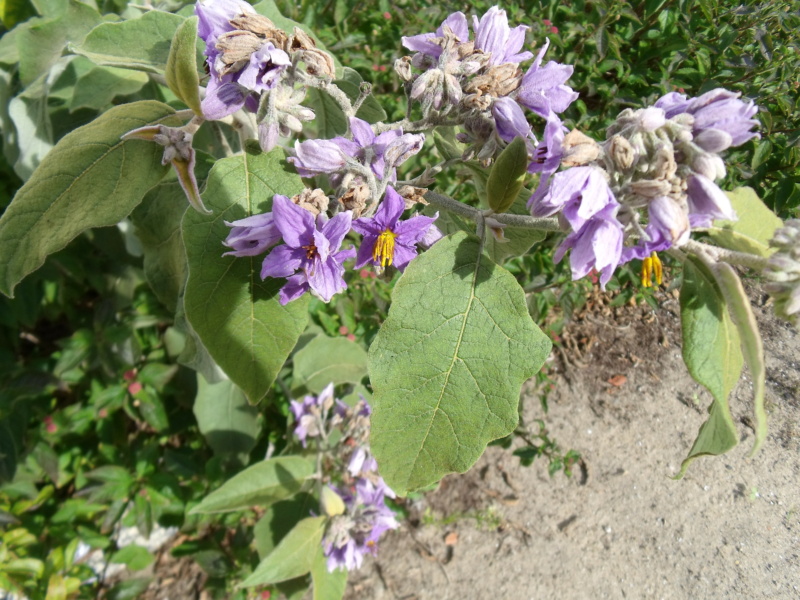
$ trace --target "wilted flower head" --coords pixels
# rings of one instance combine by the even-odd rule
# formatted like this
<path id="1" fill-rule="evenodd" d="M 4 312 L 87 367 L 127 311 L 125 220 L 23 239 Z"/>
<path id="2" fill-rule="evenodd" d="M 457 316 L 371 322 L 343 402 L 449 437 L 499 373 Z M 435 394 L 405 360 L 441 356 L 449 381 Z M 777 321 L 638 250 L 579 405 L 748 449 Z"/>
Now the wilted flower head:
<path id="1" fill-rule="evenodd" d="M 351 212 L 343 212 L 328 220 L 324 213 L 314 218 L 311 213 L 295 204 L 287 196 L 275 195 L 273 202 L 273 213 L 274 223 L 282 235 L 284 243 L 271 251 L 263 261 L 261 273 L 262 280 L 268 277 L 288 278 L 280 293 L 280 304 L 285 304 L 302 296 L 306 291 L 310 291 L 327 303 L 333 295 L 347 288 L 343 278 L 344 268 L 342 263 L 355 255 L 355 249 L 339 250 L 345 236 L 350 229 L 352 217 Z"/>

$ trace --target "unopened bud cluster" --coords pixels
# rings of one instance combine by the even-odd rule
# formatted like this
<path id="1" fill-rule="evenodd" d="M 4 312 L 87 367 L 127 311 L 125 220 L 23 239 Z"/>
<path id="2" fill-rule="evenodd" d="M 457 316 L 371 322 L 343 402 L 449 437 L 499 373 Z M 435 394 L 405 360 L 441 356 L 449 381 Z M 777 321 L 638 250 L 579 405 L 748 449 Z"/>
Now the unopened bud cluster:
<path id="1" fill-rule="evenodd" d="M 791 219 L 786 222 L 784 227 L 777 230 L 769 245 L 777 250 L 770 258 L 763 274 L 770 281 L 765 287 L 775 301 L 775 310 L 777 315 L 788 320 L 795 321 L 800 310 L 800 219 Z"/>

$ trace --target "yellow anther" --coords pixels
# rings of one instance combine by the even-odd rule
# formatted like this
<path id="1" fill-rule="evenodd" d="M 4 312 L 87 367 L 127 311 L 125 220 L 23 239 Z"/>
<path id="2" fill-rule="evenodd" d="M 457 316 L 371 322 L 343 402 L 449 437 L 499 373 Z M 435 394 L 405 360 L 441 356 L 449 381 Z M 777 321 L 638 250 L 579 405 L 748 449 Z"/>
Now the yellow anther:
<path id="1" fill-rule="evenodd" d="M 652 285 L 651 281 L 651 277 L 653 270 L 653 261 L 651 257 L 647 257 L 642 260 L 641 281 L 642 286 L 646 288 Z"/>
<path id="2" fill-rule="evenodd" d="M 373 261 L 379 261 L 381 267 L 384 268 L 388 265 L 392 265 L 394 252 L 396 234 L 390 230 L 388 228 L 379 235 L 373 250 Z"/>
<path id="3" fill-rule="evenodd" d="M 655 278 L 656 285 L 662 285 L 662 264 L 656 252 L 652 252 L 650 257 L 644 258 L 642 262 L 641 281 L 643 287 L 652 287 L 652 278 Z"/>

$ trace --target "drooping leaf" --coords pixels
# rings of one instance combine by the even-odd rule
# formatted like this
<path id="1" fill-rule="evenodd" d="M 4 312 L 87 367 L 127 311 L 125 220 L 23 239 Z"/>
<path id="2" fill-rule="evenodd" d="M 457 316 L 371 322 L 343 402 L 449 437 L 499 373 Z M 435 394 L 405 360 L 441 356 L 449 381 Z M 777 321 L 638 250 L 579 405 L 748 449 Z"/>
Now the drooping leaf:
<path id="1" fill-rule="evenodd" d="M 413 261 L 395 287 L 389 316 L 369 350 L 369 372 L 374 391 L 371 438 L 370 442 L 384 478 L 390 487 L 400 494 L 434 483 L 450 472 L 463 472 L 473 465 L 489 442 L 509 434 L 518 422 L 517 406 L 521 384 L 541 367 L 552 345 L 529 317 L 523 291 L 512 275 L 481 254 L 478 240 L 461 232 L 444 239 Z"/>
<path id="2" fill-rule="evenodd" d="M 67 44 L 80 42 L 92 28 L 102 22 L 102 17 L 95 9 L 88 5 L 74 0 L 70 0 L 63 14 L 57 17 L 41 21 L 23 29 L 17 36 L 17 44 L 20 51 L 20 76 L 24 87 L 46 72 L 60 58 Z"/>
<path id="3" fill-rule="evenodd" d="M 519 195 L 523 185 L 528 163 L 528 155 L 525 141 L 522 137 L 518 136 L 505 148 L 497 158 L 488 177 L 486 190 L 489 207 L 497 213 L 504 213 L 509 209 Z"/>
<path id="4" fill-rule="evenodd" d="M 694 443 L 675 478 L 681 479 L 692 461 L 699 456 L 724 454 L 738 443 L 737 433 L 729 409 L 728 398 L 739 379 L 743 363 L 739 335 L 728 314 L 724 297 L 707 267 L 693 257 L 684 262 L 684 278 L 680 296 L 684 362 L 693 378 L 710 391 L 714 399 L 709 410 L 709 418 L 702 426 Z"/>
<path id="5" fill-rule="evenodd" d="M 156 10 L 144 12 L 141 17 L 114 23 L 104 23 L 94 28 L 81 43 L 72 45 L 71 50 L 88 58 L 98 65 L 126 68 L 164 74 L 166 70 L 172 40 L 177 29 L 185 19 L 175 14 Z"/>
<path id="6" fill-rule="evenodd" d="M 119 138 L 127 131 L 150 124 L 167 121 L 174 111 L 170 106 L 154 101 L 142 101 L 112 108 L 87 125 L 77 129 L 60 140 L 17 194 L 0 220 L 0 291 L 10 296 L 19 281 L 40 266 L 48 255 L 62 248 L 79 234 L 87 229 L 115 224 L 128 215 L 141 200 L 145 193 L 163 177 L 169 167 L 161 166 L 162 148 L 155 144 L 137 140 L 123 141 Z"/>
<path id="7" fill-rule="evenodd" d="M 331 338 L 324 335 L 319 335 L 294 355 L 294 378 L 297 385 L 302 386 L 311 392 L 317 394 L 331 382 L 337 385 L 343 383 L 359 383 L 367 373 L 367 354 L 361 346 L 344 338 Z"/>
<path id="8" fill-rule="evenodd" d="M 765 395 L 766 376 L 763 345 L 759 329 L 750 303 L 740 280 L 733 267 L 726 263 L 718 263 L 714 269 L 714 274 L 726 300 L 728 308 L 741 340 L 741 349 L 753 382 L 754 401 L 755 437 L 751 456 L 759 450 L 766 438 L 767 432 L 767 418 L 764 405 Z"/>
<path id="9" fill-rule="evenodd" d="M 314 466 L 310 460 L 299 456 L 285 456 L 262 461 L 243 470 L 205 498 L 202 502 L 191 510 L 191 514 L 226 512 L 241 510 L 257 505 L 263 507 L 287 498 L 299 492 L 308 478 L 314 474 Z"/>
<path id="10" fill-rule="evenodd" d="M 325 517 L 310 517 L 300 521 L 281 541 L 272 553 L 262 560 L 251 575 L 242 583 L 240 587 L 252 587 L 258 585 L 266 585 L 292 579 L 309 573 L 314 565 L 314 560 L 320 546 L 322 537 L 324 531 Z"/>
<path id="11" fill-rule="evenodd" d="M 241 258 L 221 255 L 228 249 L 222 245 L 230 230 L 225 224 L 254 214 L 269 211 L 274 194 L 294 195 L 303 188 L 300 178 L 286 167 L 283 152 L 279 149 L 265 155 L 253 144 L 243 154 L 218 161 L 211 171 L 203 198 L 206 206 L 214 211 L 210 216 L 187 210 L 182 223 L 182 232 L 189 263 L 189 273 L 184 300 L 186 317 L 210 354 L 235 384 L 241 387 L 251 402 L 256 402 L 264 397 L 308 322 L 307 295 L 282 307 L 279 302 L 278 292 L 284 281 L 271 278 L 263 282 L 260 277 L 262 257 Z"/>
<path id="12" fill-rule="evenodd" d="M 241 455 L 245 458 L 255 444 L 261 429 L 258 419 L 258 409 L 249 403 L 243 392 L 229 380 L 210 384 L 199 373 L 197 379 L 198 388 L 193 407 L 193 411 L 198 423 L 198 427 L 215 454 L 231 456 Z"/>
<path id="13" fill-rule="evenodd" d="M 168 85 L 175 95 L 179 98 L 198 115 L 202 115 L 199 92 L 199 77 L 197 67 L 197 47 L 198 38 L 197 34 L 198 22 L 198 17 L 192 17 L 185 20 L 177 29 L 173 38 L 166 66 L 165 77 Z"/>
<path id="14" fill-rule="evenodd" d="M 774 250 L 769 247 L 769 242 L 776 230 L 783 226 L 781 219 L 774 214 L 763 202 L 751 187 L 740 187 L 727 194 L 738 217 L 738 221 L 715 221 L 713 226 L 707 232 L 717 244 L 725 248 L 754 254 L 764 257 L 770 256 Z"/>

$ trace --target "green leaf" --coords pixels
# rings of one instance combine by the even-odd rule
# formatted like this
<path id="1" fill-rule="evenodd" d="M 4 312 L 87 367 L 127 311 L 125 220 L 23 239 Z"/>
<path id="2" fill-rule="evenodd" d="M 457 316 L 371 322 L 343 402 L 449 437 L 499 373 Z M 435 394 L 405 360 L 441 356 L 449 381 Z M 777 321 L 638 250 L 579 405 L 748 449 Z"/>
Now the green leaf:
<path id="1" fill-rule="evenodd" d="M 497 213 L 507 212 L 521 191 L 528 164 L 528 155 L 525 140 L 518 136 L 503 150 L 496 160 L 489 175 L 487 183 L 487 198 L 490 208 Z"/>
<path id="2" fill-rule="evenodd" d="M 74 88 L 74 93 L 70 102 L 70 112 L 75 111 L 81 108 L 87 108 L 98 110 L 106 108 L 116 97 L 129 95 L 138 92 L 148 81 L 148 76 L 141 72 L 111 67 L 96 67 L 78 78 Z"/>
<path id="3" fill-rule="evenodd" d="M 35 10 L 31 3 L 27 0 L 4 0 L 0 5 L 0 20 L 5 28 L 8 32 L 4 34 L 4 38 L 19 23 L 23 22 L 35 15 Z"/>
<path id="4" fill-rule="evenodd" d="M 314 560 L 320 548 L 326 518 L 322 517 L 310 517 L 300 521 L 281 541 L 272 553 L 263 560 L 254 571 L 239 587 L 249 587 L 277 583 L 298 577 L 310 572 L 314 564 Z"/>
<path id="5" fill-rule="evenodd" d="M 197 377 L 198 390 L 195 399 L 193 409 L 200 431 L 216 455 L 244 455 L 245 461 L 248 454 L 255 444 L 261 429 L 258 419 L 258 408 L 249 404 L 243 392 L 229 380 L 210 385 L 199 373 Z"/>
<path id="6" fill-rule="evenodd" d="M 724 454 L 738 443 L 737 433 L 728 407 L 728 396 L 739 380 L 743 363 L 739 335 L 726 310 L 725 300 L 710 271 L 698 259 L 690 258 L 684 264 L 684 277 L 680 297 L 683 344 L 683 358 L 692 377 L 711 392 L 714 399 L 709 411 L 709 419 L 701 426 L 698 436 L 675 478 L 681 479 L 692 461 L 699 456 Z"/>
<path id="7" fill-rule="evenodd" d="M 713 227 L 709 228 L 708 235 L 720 246 L 734 250 L 755 254 L 764 257 L 770 256 L 774 250 L 769 247 L 769 242 L 777 229 L 783 226 L 783 222 L 764 204 L 753 189 L 749 187 L 740 187 L 727 194 L 738 217 L 738 221 L 715 221 Z"/>
<path id="8" fill-rule="evenodd" d="M 311 570 L 313 586 L 312 594 L 312 600 L 342 600 L 347 585 L 348 573 L 346 569 L 339 568 L 330 573 L 327 568 L 327 561 L 321 545 L 317 550 Z"/>
<path id="9" fill-rule="evenodd" d="M 263 516 L 254 527 L 254 537 L 257 551 L 262 560 L 268 556 L 288 533 L 296 523 L 318 509 L 318 502 L 309 493 L 300 493 L 289 499 L 272 504 L 266 511 Z"/>
<path id="10" fill-rule="evenodd" d="M 344 338 L 331 338 L 324 335 L 319 335 L 294 355 L 294 379 L 297 385 L 301 385 L 313 393 L 318 394 L 332 381 L 335 385 L 343 383 L 359 383 L 367 373 L 367 354 L 361 346 Z"/>
<path id="11" fill-rule="evenodd" d="M 241 387 L 251 402 L 257 402 L 265 396 L 306 325 L 308 295 L 285 306 L 280 305 L 277 294 L 284 280 L 270 278 L 262 282 L 260 275 L 262 257 L 241 258 L 221 255 L 227 250 L 222 244 L 230 230 L 223 221 L 232 221 L 270 210 L 272 196 L 277 193 L 291 196 L 303 189 L 301 179 L 286 167 L 283 152 L 278 149 L 266 155 L 251 144 L 243 154 L 218 161 L 211 171 L 203 198 L 205 205 L 215 212 L 210 216 L 195 211 L 187 211 L 181 226 L 189 263 L 189 275 L 184 300 L 186 317 L 212 357 L 234 383 Z"/>
<path id="12" fill-rule="evenodd" d="M 364 80 L 356 70 L 346 67 L 342 68 L 342 77 L 333 82 L 349 97 L 352 102 L 356 101 L 360 95 L 360 85 Z M 382 106 L 371 93 L 365 99 L 356 114 L 357 117 L 370 123 L 375 123 L 386 120 L 388 116 Z"/>
<path id="13" fill-rule="evenodd" d="M 126 565 L 131 571 L 138 571 L 143 569 L 150 565 L 156 558 L 144 547 L 132 544 L 123 548 L 111 555 L 110 560 L 111 563 L 117 563 Z"/>
<path id="14" fill-rule="evenodd" d="M 759 329 L 750 303 L 740 280 L 733 267 L 726 263 L 717 263 L 714 268 L 714 273 L 722 291 L 741 340 L 741 349 L 753 382 L 754 398 L 755 438 L 751 456 L 759 450 L 766 438 L 767 430 L 767 418 L 764 405 L 766 376 L 763 345 Z"/>
<path id="15" fill-rule="evenodd" d="M 314 474 L 314 465 L 308 459 L 297 456 L 287 456 L 274 458 L 257 463 L 243 470 L 205 498 L 202 502 L 191 510 L 190 514 L 201 514 L 236 511 L 259 505 L 263 507 L 291 496 L 300 491 L 306 480 Z"/>
<path id="16" fill-rule="evenodd" d="M 198 115 L 202 115 L 199 92 L 199 77 L 197 67 L 197 52 L 196 48 L 198 39 L 197 33 L 198 17 L 189 17 L 177 29 L 173 38 L 166 66 L 165 78 L 169 87 L 173 92 L 179 98 Z"/>
<path id="17" fill-rule="evenodd" d="M 152 10 L 144 13 L 141 17 L 114 23 L 104 23 L 94 28 L 85 38 L 82 43 L 71 45 L 71 50 L 90 59 L 96 64 L 103 66 L 112 66 L 162 74 L 166 71 L 171 41 L 176 31 L 186 18 L 173 14 L 156 10 Z"/>
<path id="18" fill-rule="evenodd" d="M 0 220 L 0 291 L 10 296 L 20 280 L 43 264 L 48 255 L 62 248 L 79 234 L 89 228 L 113 225 L 128 215 L 142 199 L 145 193 L 163 177 L 169 167 L 161 164 L 162 148 L 156 144 L 139 140 L 121 141 L 120 136 L 133 129 L 155 123 L 164 122 L 175 112 L 169 106 L 155 101 L 143 101 L 112 108 L 93 121 L 62 138 L 19 191 Z"/>
<path id="19" fill-rule="evenodd" d="M 522 289 L 512 275 L 481 254 L 479 241 L 459 232 L 437 243 L 428 251 L 413 261 L 395 286 L 389 315 L 369 351 L 369 370 L 374 391 L 371 438 L 370 443 L 385 480 L 399 495 L 428 486 L 450 472 L 465 472 L 478 459 L 488 442 L 509 435 L 518 423 L 518 402 L 521 384 L 536 373 L 548 355 L 551 343 L 529 317 Z"/>
<path id="20" fill-rule="evenodd" d="M 41 21 L 23 29 L 17 36 L 17 43 L 20 53 L 20 76 L 23 86 L 27 86 L 44 73 L 60 58 L 66 45 L 70 43 L 79 43 L 94 26 L 102 22 L 102 18 L 96 10 L 88 5 L 74 0 L 70 0 L 65 12 L 56 18 Z"/>

